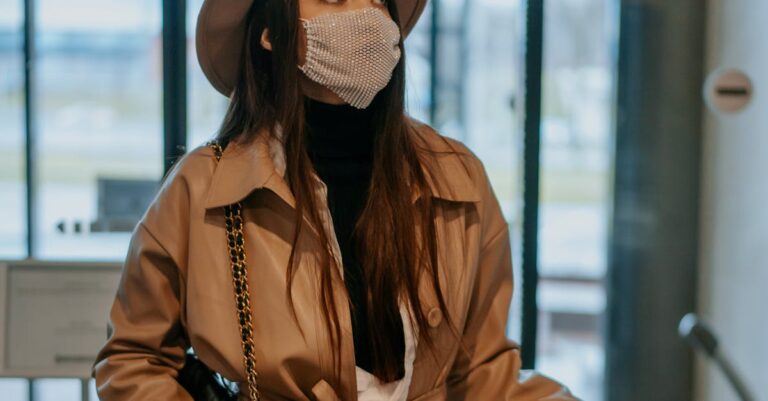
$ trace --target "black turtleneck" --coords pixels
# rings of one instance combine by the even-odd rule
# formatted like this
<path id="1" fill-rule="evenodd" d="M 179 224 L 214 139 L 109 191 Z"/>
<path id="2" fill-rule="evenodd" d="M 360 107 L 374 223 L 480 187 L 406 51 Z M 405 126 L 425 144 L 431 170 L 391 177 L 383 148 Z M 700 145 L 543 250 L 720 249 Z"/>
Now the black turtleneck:
<path id="1" fill-rule="evenodd" d="M 305 97 L 305 105 L 308 134 L 308 147 L 309 155 L 318 174 L 327 187 L 327 199 L 340 249 L 344 271 L 344 280 L 351 297 L 350 301 L 355 307 L 351 308 L 356 365 L 369 372 L 373 372 L 370 336 L 367 326 L 368 315 L 365 303 L 368 284 L 363 281 L 362 267 L 354 249 L 352 233 L 354 225 L 362 211 L 371 177 L 374 140 L 374 131 L 372 127 L 372 108 L 357 109 L 348 104 L 338 105 L 329 104 Z M 401 361 L 405 348 L 401 321 L 399 331 L 395 335 Z M 404 375 L 404 367 L 400 371 Z"/>

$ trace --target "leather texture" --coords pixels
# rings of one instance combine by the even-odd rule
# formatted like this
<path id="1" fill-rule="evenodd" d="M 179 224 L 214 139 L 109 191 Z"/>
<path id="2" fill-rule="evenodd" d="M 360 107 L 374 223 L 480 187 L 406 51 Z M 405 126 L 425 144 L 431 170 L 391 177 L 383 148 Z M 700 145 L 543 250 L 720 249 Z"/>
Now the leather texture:
<path id="1" fill-rule="evenodd" d="M 241 382 L 245 379 L 229 267 L 223 206 L 242 200 L 259 388 L 263 400 L 351 401 L 356 399 L 356 375 L 348 301 L 344 294 L 343 271 L 336 273 L 332 282 L 341 329 L 341 379 L 332 378 L 332 356 L 320 306 L 318 227 L 310 227 L 299 238 L 296 255 L 301 259 L 294 274 L 292 296 L 297 315 L 294 321 L 287 299 L 286 273 L 293 235 L 295 200 L 284 177 L 285 162 L 275 141 L 263 133 L 249 144 L 232 142 L 225 149 L 218 164 L 211 148 L 201 144 L 177 160 L 163 181 L 160 190 L 132 233 L 120 283 L 109 317 L 110 336 L 99 353 L 92 369 L 101 401 L 132 401 L 147 400 L 192 401 L 175 379 L 185 360 L 185 349 L 192 345 L 201 361 L 230 380 Z M 513 284 L 509 229 L 482 162 L 461 142 L 442 136 L 427 125 L 409 119 L 414 138 L 427 155 L 423 162 L 432 193 L 438 242 L 440 281 L 451 317 L 460 330 L 470 354 L 462 353 L 439 308 L 426 271 L 418 291 L 437 348 L 434 358 L 427 347 L 417 347 L 407 399 L 415 401 L 504 400 L 576 400 L 561 383 L 535 372 L 521 372 L 520 346 L 506 337 Z M 330 228 L 327 205 L 321 204 L 325 230 Z M 414 190 L 413 201 L 423 195 Z"/>

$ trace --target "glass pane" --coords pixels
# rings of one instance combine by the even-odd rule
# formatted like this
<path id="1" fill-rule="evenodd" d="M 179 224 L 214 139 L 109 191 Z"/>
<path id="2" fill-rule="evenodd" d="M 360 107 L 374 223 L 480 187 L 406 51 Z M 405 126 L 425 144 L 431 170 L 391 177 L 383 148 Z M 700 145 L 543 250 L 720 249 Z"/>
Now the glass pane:
<path id="1" fill-rule="evenodd" d="M 616 0 L 553 0 L 546 2 L 545 16 L 543 90 L 540 260 L 538 369 L 565 382 L 578 396 L 591 400 L 602 400 L 604 347 L 600 325 L 605 309 L 605 293 L 603 282 L 606 267 L 607 221 L 609 206 L 609 185 L 612 172 L 611 160 L 614 66 L 617 21 Z"/>
<path id="2" fill-rule="evenodd" d="M 188 134 L 187 149 L 190 150 L 214 137 L 223 119 L 226 109 L 228 99 L 213 88 L 204 75 L 197 59 L 194 36 L 198 14 L 204 0 L 188 0 L 187 5 L 187 39 L 188 81 Z"/>
<path id="3" fill-rule="evenodd" d="M 88 379 L 88 384 L 89 400 L 94 401 L 100 400 L 99 399 L 97 392 L 95 381 L 95 379 Z"/>
<path id="4" fill-rule="evenodd" d="M 56 379 L 38 379 L 33 381 L 34 391 L 34 399 L 29 401 L 79 401 L 82 399 L 81 388 L 81 379 L 66 379 L 58 378 Z"/>
<path id="5" fill-rule="evenodd" d="M 509 224 L 513 249 L 514 276 L 520 278 L 522 190 L 520 181 L 522 149 L 522 114 L 514 106 L 519 91 L 522 73 L 520 56 L 522 45 L 522 3 L 517 0 L 444 0 L 439 3 L 438 49 L 437 62 L 437 101 L 436 120 L 431 123 L 442 134 L 461 140 L 482 160 Z M 521 301 L 519 286 L 522 280 L 517 279 L 507 334 L 518 342 L 520 337 Z"/>
<path id="6" fill-rule="evenodd" d="M 3 401 L 28 401 L 29 394 L 28 387 L 28 382 L 26 379 L 16 378 L 0 378 L 0 392 L 3 396 Z"/>
<path id="7" fill-rule="evenodd" d="M 406 110 L 410 116 L 424 122 L 429 122 L 431 71 L 431 15 L 433 2 L 429 2 L 423 12 L 422 16 L 405 39 L 406 71 Z"/>
<path id="8" fill-rule="evenodd" d="M 39 172 L 36 183 L 40 199 L 35 206 L 38 222 L 36 227 L 37 257 L 67 259 L 121 259 L 126 252 L 130 232 L 150 202 L 162 173 L 162 71 L 161 2 L 156 0 L 40 0 L 37 9 L 37 76 L 35 100 L 37 114 L 35 122 L 39 130 L 39 147 L 36 160 Z"/>
<path id="9" fill-rule="evenodd" d="M 4 221 L 0 228 L 0 258 L 20 258 L 25 256 L 26 248 L 26 236 L 25 219 L 26 213 L 24 175 L 24 119 L 23 106 L 24 98 L 23 45 L 23 19 L 22 2 L 18 0 L 0 1 L 0 123 L 0 176 L 0 221 Z"/>

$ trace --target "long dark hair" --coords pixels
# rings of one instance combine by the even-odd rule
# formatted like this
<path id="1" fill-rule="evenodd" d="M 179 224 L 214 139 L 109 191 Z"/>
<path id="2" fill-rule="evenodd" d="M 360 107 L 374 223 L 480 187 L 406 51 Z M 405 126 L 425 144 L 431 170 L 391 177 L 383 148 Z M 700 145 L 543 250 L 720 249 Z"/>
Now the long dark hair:
<path id="1" fill-rule="evenodd" d="M 402 362 L 395 350 L 394 335 L 399 319 L 398 295 L 403 293 L 416 315 L 411 317 L 418 326 L 422 342 L 428 345 L 434 357 L 435 347 L 421 304 L 418 291 L 421 271 L 428 269 L 439 305 L 456 339 L 460 335 L 448 311 L 438 280 L 437 240 L 431 191 L 421 167 L 420 150 L 404 111 L 405 77 L 405 52 L 401 38 L 402 56 L 393 73 L 391 80 L 372 102 L 376 141 L 374 145 L 372 176 L 365 205 L 355 226 L 356 249 L 363 265 L 363 275 L 369 291 L 367 298 L 368 328 L 371 334 L 373 374 L 386 383 L 398 378 L 399 367 Z M 249 12 L 239 80 L 231 96 L 226 115 L 216 138 L 225 145 L 232 140 L 249 144 L 261 131 L 275 136 L 274 128 L 279 124 L 286 157 L 286 176 L 296 201 L 295 230 L 287 274 L 287 298 L 296 319 L 291 290 L 296 258 L 295 250 L 305 215 L 314 227 L 322 227 L 319 211 L 315 207 L 313 182 L 306 179 L 314 169 L 306 149 L 304 99 L 299 83 L 298 50 L 300 45 L 298 0 L 256 0 Z M 340 379 L 340 328 L 332 290 L 332 274 L 338 274 L 331 252 L 330 240 L 325 230 L 318 229 L 321 249 L 326 249 L 321 258 L 320 281 L 322 289 L 320 301 L 334 356 L 336 380 Z M 259 43 L 263 28 L 268 29 L 272 50 L 267 52 Z M 394 21 L 400 26 L 395 0 L 389 0 L 386 5 Z M 416 186 L 422 195 L 413 207 L 412 202 L 413 189 L 410 185 Z"/>

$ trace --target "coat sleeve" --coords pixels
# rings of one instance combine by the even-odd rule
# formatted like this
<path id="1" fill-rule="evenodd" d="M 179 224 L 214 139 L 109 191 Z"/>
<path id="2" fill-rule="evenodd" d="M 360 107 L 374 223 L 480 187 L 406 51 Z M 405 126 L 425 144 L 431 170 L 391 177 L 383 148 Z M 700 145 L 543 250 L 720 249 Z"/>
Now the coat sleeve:
<path id="1" fill-rule="evenodd" d="M 477 180 L 484 194 L 479 208 L 481 215 L 482 244 L 466 322 L 462 338 L 470 353 L 466 354 L 460 349 L 447 378 L 448 401 L 468 400 L 502 400 L 506 401 L 561 400 L 577 400 L 566 387 L 554 380 L 538 373 L 521 371 L 520 346 L 506 336 L 513 285 L 511 251 L 509 229 L 483 167 L 478 161 L 481 179 Z"/>
<path id="2" fill-rule="evenodd" d="M 95 379 L 99 399 L 103 401 L 148 401 L 153 400 L 192 401 L 191 397 L 177 382 L 178 371 L 184 364 L 188 340 L 180 321 L 182 281 L 178 267 L 186 261 L 182 256 L 186 221 L 184 215 L 188 212 L 186 185 L 176 175 L 179 169 L 174 169 L 143 217 L 133 230 L 118 287 L 109 315 L 107 341 L 100 350 L 92 367 L 92 375 Z"/>
<path id="3" fill-rule="evenodd" d="M 179 290 L 178 277 L 173 261 L 154 236 L 140 222 L 134 231 L 116 296 L 111 308 L 108 324 L 109 337 L 106 343 L 99 352 L 93 367 L 92 375 L 95 379 L 99 399 L 103 401 L 126 401 L 159 400 L 192 401 L 191 397 L 176 381 L 178 370 L 183 366 L 187 345 L 179 325 Z"/>

